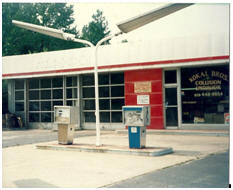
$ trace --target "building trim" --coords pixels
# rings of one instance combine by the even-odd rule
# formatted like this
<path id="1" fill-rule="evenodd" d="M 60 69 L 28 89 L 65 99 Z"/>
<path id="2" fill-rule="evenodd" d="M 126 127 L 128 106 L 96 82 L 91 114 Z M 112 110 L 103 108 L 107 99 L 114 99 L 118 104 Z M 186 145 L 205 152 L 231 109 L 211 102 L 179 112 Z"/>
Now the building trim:
<path id="1" fill-rule="evenodd" d="M 149 62 L 135 63 L 120 64 L 112 65 L 98 66 L 98 69 L 102 71 L 103 70 L 108 70 L 106 71 L 122 68 L 119 70 L 127 68 L 133 68 L 138 69 L 138 67 L 147 68 L 158 67 L 162 68 L 167 66 L 172 67 L 170 66 L 174 67 L 179 66 L 176 64 L 183 64 L 185 63 L 189 65 L 194 62 L 201 62 L 201 64 L 208 62 L 223 60 L 229 61 L 229 55 L 226 55 L 222 56 L 213 56 L 209 57 L 189 58 L 185 59 L 167 60 Z M 12 73 L 2 74 L 2 77 L 5 79 L 18 77 L 39 75 L 46 76 L 50 74 L 55 74 L 68 73 L 72 73 L 88 71 L 93 71 L 95 67 L 83 67 L 85 68 L 80 68 L 60 69 L 56 70 L 40 71 L 31 72 L 17 73 Z"/>
<path id="2" fill-rule="evenodd" d="M 118 65 L 101 66 L 98 67 L 98 69 L 106 69 L 119 68 L 124 67 L 141 66 L 146 66 L 155 65 L 160 64 L 158 65 L 169 64 L 182 63 L 191 62 L 208 61 L 216 60 L 229 59 L 229 56 L 215 56 L 211 57 L 207 57 L 193 58 L 184 59 L 170 60 L 159 61 L 147 62 L 137 63 L 133 63 Z"/>
<path id="3" fill-rule="evenodd" d="M 20 73 L 16 73 L 2 74 L 2 77 L 11 77 L 18 76 L 33 75 L 47 74 L 60 73 L 75 72 L 79 71 L 92 70 L 95 68 L 93 67 L 87 67 L 83 68 L 76 68 L 68 69 L 54 70 L 42 71 L 30 72 Z"/>

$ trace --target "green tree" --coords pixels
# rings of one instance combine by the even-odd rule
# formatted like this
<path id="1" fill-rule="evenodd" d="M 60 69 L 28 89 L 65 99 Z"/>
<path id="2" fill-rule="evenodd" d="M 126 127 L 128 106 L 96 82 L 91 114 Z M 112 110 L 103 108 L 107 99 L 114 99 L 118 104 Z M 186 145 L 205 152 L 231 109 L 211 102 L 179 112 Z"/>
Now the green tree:
<path id="1" fill-rule="evenodd" d="M 81 36 L 82 38 L 91 42 L 95 45 L 97 44 L 97 42 L 106 36 L 110 34 L 110 30 L 108 28 L 108 23 L 106 19 L 103 15 L 103 12 L 99 10 L 97 10 L 96 14 L 93 14 L 92 19 L 93 17 L 93 21 L 89 22 L 89 24 L 84 26 L 82 30 L 82 34 Z M 109 41 L 108 41 L 104 44 L 109 44 Z"/>
<path id="2" fill-rule="evenodd" d="M 60 50 L 74 48 L 82 47 L 84 45 L 58 39 L 33 32 L 22 29 L 17 27 L 12 24 L 12 20 L 17 20 L 35 24 L 49 27 L 63 30 L 63 31 L 74 34 L 79 37 L 76 26 L 72 26 L 74 21 L 73 14 L 73 6 L 69 6 L 65 3 L 2 3 L 2 56 L 10 55 L 25 54 L 38 52 Z"/>

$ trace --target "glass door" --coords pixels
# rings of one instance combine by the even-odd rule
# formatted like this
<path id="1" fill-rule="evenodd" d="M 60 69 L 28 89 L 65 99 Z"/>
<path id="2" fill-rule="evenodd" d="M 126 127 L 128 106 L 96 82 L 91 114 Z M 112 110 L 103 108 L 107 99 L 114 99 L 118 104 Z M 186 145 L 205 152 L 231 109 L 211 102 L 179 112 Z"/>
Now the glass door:
<path id="1" fill-rule="evenodd" d="M 171 70 L 165 70 L 164 73 L 164 121 L 166 128 L 175 127 L 177 128 L 179 125 L 179 113 L 178 88 L 179 87 L 178 82 L 177 73 L 179 72 L 175 69 Z"/>
<path id="2" fill-rule="evenodd" d="M 178 125 L 178 114 L 177 97 L 177 88 L 175 87 L 170 87 L 172 88 L 166 87 L 165 90 L 165 108 L 166 122 L 166 126 L 169 127 L 177 127 Z"/>

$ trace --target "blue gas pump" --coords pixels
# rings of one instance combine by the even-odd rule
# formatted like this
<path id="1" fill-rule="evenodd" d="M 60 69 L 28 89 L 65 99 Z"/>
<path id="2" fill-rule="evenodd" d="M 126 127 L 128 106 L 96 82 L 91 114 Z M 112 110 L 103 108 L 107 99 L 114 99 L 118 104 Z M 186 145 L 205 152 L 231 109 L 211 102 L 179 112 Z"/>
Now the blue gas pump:
<path id="1" fill-rule="evenodd" d="M 123 112 L 122 110 L 123 116 L 123 121 L 124 125 L 128 126 L 128 132 L 129 144 L 129 148 L 145 148 L 146 144 L 146 126 L 150 125 L 150 107 L 148 106 L 123 106 Z"/>

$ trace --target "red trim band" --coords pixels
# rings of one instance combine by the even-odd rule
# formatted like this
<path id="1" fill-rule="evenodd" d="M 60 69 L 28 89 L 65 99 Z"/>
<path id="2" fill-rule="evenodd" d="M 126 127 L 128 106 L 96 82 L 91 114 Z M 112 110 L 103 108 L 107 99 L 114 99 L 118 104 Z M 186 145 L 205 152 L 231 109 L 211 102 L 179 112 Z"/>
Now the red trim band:
<path id="1" fill-rule="evenodd" d="M 216 60 L 229 59 L 230 56 L 228 55 L 224 56 L 220 56 L 206 57 L 194 58 L 184 59 L 172 60 L 156 61 L 152 62 L 134 63 L 118 65 L 115 65 L 99 66 L 98 69 L 103 69 L 120 68 L 124 67 L 143 66 L 147 66 L 161 64 L 181 63 L 190 62 L 207 61 Z M 37 75 L 44 74 L 61 73 L 72 72 L 81 71 L 92 70 L 95 68 L 93 67 L 86 67 L 84 68 L 76 68 L 68 69 L 54 70 L 44 71 L 32 72 L 18 73 L 2 74 L 2 77 L 25 76 L 23 75 Z"/>
<path id="2" fill-rule="evenodd" d="M 20 76 L 27 75 L 35 75 L 44 74 L 59 73 L 73 72 L 78 71 L 92 70 L 95 68 L 93 67 L 87 67 L 83 68 L 78 68 L 68 69 L 56 70 L 42 71 L 34 72 L 20 73 L 4 74 L 3 73 L 2 77 Z"/>
<path id="3" fill-rule="evenodd" d="M 218 60 L 225 59 L 229 59 L 229 56 L 216 56 L 212 57 L 208 57 L 194 58 L 185 59 L 171 60 L 159 61 L 149 62 L 137 63 L 127 64 L 117 65 L 101 66 L 97 67 L 100 69 L 118 68 L 124 67 L 141 66 L 146 66 L 159 64 L 163 64 L 180 63 L 190 62 L 205 61 Z"/>

